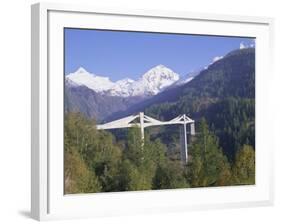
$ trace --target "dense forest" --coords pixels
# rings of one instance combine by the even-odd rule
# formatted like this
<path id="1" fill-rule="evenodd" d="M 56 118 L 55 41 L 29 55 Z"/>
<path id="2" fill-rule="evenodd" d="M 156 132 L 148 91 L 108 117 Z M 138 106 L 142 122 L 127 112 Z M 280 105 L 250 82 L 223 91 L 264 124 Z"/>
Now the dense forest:
<path id="1" fill-rule="evenodd" d="M 179 114 L 186 114 L 196 120 L 200 120 L 203 116 L 207 121 L 211 130 L 218 136 L 219 144 L 223 149 L 229 160 L 234 161 L 236 152 L 245 144 L 250 145 L 255 148 L 255 48 L 246 48 L 248 49 L 238 50 L 231 52 L 222 59 L 211 65 L 208 69 L 204 70 L 193 80 L 182 87 L 173 89 L 166 93 L 164 92 L 150 103 L 141 108 L 148 115 L 163 120 L 167 120 L 171 119 Z M 172 132 L 168 130 L 163 130 L 163 136 L 165 131 Z"/>
<path id="2" fill-rule="evenodd" d="M 145 141 L 142 142 L 139 128 L 130 128 L 127 133 L 127 141 L 117 141 L 113 135 L 106 131 L 96 130 L 94 121 L 87 119 L 78 113 L 68 113 L 65 118 L 65 168 L 64 172 L 65 178 L 65 193 L 113 192 L 117 191 L 161 189 L 169 189 L 195 187 L 218 186 L 253 184 L 255 183 L 255 153 L 253 147 L 245 144 L 237 151 L 233 162 L 229 162 L 218 143 L 218 139 L 215 134 L 211 131 L 205 119 L 201 119 L 199 126 L 198 133 L 195 138 L 190 144 L 189 149 L 190 158 L 187 165 L 181 164 L 180 160 L 175 160 L 171 155 L 167 154 L 167 150 L 166 145 L 162 143 L 160 139 L 150 141 L 150 137 L 146 132 Z"/>

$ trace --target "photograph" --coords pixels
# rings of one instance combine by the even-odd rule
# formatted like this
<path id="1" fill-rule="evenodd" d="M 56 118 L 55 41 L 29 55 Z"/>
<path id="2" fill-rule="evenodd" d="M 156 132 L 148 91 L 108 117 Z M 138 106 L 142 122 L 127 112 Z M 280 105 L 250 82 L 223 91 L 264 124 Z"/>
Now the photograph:
<path id="1" fill-rule="evenodd" d="M 228 36 L 187 33 L 173 33 L 64 27 L 64 73 L 62 77 L 64 81 L 64 160 L 64 194 L 82 194 L 91 193 L 181 189 L 211 187 L 234 187 L 244 185 L 255 185 L 255 96 L 256 38 L 249 36 Z"/>

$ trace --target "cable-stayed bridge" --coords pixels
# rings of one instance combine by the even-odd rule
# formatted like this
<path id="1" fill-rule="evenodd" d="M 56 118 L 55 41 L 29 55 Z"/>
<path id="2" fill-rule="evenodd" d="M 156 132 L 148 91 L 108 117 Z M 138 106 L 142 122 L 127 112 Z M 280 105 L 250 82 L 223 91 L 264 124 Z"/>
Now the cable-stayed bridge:
<path id="1" fill-rule="evenodd" d="M 194 120 L 193 120 L 184 114 L 180 115 L 173 119 L 168 121 L 161 121 L 153 118 L 146 115 L 142 112 L 138 113 L 140 114 L 132 115 L 123 118 L 106 123 L 97 125 L 97 129 L 117 129 L 122 128 L 139 127 L 141 130 L 141 136 L 143 140 L 144 138 L 144 129 L 147 127 L 155 126 L 170 125 L 177 125 L 177 124 L 181 125 L 180 128 L 180 135 L 181 155 L 181 159 L 184 164 L 186 164 L 188 160 L 188 151 L 187 134 L 190 134 L 191 136 L 195 135 L 195 124 Z M 186 129 L 189 128 L 189 130 Z"/>

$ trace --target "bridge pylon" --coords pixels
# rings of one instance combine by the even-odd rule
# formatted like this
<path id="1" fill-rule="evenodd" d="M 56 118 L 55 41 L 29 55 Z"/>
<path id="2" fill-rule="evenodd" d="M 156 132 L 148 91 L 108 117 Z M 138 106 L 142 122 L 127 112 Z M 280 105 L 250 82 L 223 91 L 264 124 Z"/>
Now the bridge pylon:
<path id="1" fill-rule="evenodd" d="M 173 119 L 168 121 L 160 121 L 146 115 L 142 112 L 138 113 L 140 114 L 132 115 L 128 116 L 120 119 L 103 124 L 101 124 L 97 125 L 97 129 L 111 129 L 128 128 L 132 127 L 137 126 L 141 129 L 141 137 L 144 142 L 144 129 L 147 127 L 156 126 L 169 125 L 173 125 L 180 124 L 180 134 L 181 156 L 181 160 L 183 164 L 187 164 L 188 160 L 188 140 L 187 135 L 188 133 L 192 136 L 195 135 L 195 121 L 190 118 L 184 114 L 180 115 Z M 139 122 L 133 122 L 137 119 L 139 119 Z M 187 129 L 188 126 L 189 130 L 189 132 Z"/>

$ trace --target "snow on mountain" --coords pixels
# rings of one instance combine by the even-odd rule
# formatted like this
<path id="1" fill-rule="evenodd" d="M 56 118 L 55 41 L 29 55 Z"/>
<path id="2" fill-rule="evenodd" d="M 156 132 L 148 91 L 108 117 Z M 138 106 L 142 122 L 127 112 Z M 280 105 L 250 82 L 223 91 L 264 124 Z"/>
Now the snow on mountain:
<path id="1" fill-rule="evenodd" d="M 154 67 L 146 72 L 140 79 L 132 83 L 131 87 L 132 95 L 135 96 L 150 96 L 155 95 L 174 83 L 179 80 L 179 75 L 163 65 L 159 65 L 155 67 Z"/>
<path id="2" fill-rule="evenodd" d="M 77 85 L 83 85 L 97 92 L 102 92 L 111 89 L 115 84 L 107 77 L 98 76 L 90 73 L 83 68 L 81 66 L 77 71 L 66 76 L 66 80 L 67 79 L 71 81 Z"/>
<path id="3" fill-rule="evenodd" d="M 152 93 L 152 95 L 154 95 L 158 93 L 162 90 L 179 80 L 179 75 L 163 65 L 159 65 L 151 69 L 142 76 L 141 81 L 147 88 L 146 90 L 148 93 Z"/>
<path id="4" fill-rule="evenodd" d="M 185 79 L 183 79 L 178 82 L 177 85 L 180 85 L 185 84 L 191 81 L 194 77 L 188 77 Z"/>
<path id="5" fill-rule="evenodd" d="M 83 68 L 79 68 L 77 71 L 66 76 L 66 79 L 72 81 L 68 83 L 79 85 L 83 85 L 97 92 L 114 96 L 120 96 L 124 97 L 135 96 L 151 96 L 157 94 L 166 88 L 179 80 L 179 75 L 163 65 L 159 65 L 154 67 L 141 76 L 141 78 L 137 80 L 128 79 L 123 79 L 116 82 L 112 82 L 108 77 L 104 77 L 95 75 L 88 72 Z"/>
<path id="6" fill-rule="evenodd" d="M 191 81 L 195 76 L 191 76 L 187 75 L 186 76 L 180 79 L 168 87 L 170 88 L 171 86 L 171 88 L 185 84 Z"/>
<path id="7" fill-rule="evenodd" d="M 188 73 L 183 77 L 173 84 L 174 85 L 170 87 L 182 85 L 187 83 L 194 79 L 197 75 L 199 75 L 201 71 L 205 70 L 205 68 L 199 68 L 199 69 L 191 71 Z"/>
<path id="8" fill-rule="evenodd" d="M 127 97 L 132 96 L 132 89 L 131 87 L 132 85 L 135 81 L 131 79 L 127 78 L 125 79 L 124 79 L 117 81 L 113 87 L 107 91 L 108 94 L 114 96 L 120 96 Z"/>
<path id="9" fill-rule="evenodd" d="M 224 57 L 222 56 L 217 56 L 213 58 L 212 63 L 216 63 L 215 62 L 220 60 Z"/>

